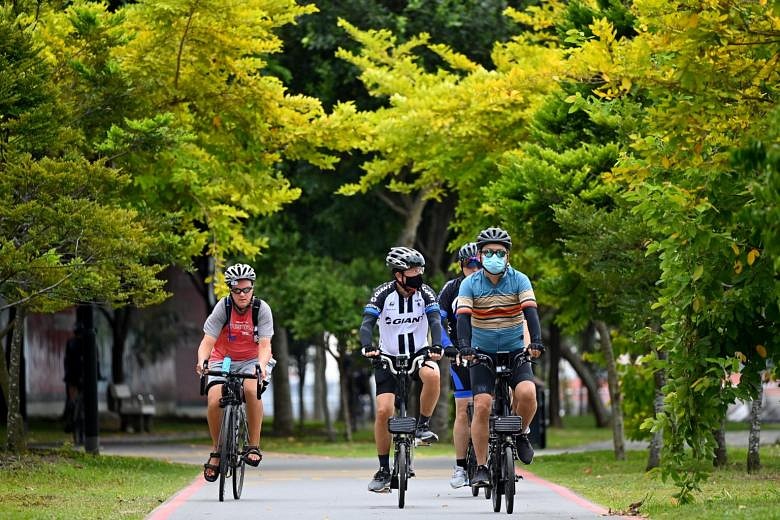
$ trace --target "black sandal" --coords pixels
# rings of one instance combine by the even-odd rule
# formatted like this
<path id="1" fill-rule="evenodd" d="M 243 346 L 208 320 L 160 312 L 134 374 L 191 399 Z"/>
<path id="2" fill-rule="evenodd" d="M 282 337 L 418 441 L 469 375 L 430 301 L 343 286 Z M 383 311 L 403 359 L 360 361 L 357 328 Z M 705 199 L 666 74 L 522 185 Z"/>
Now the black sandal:
<path id="1" fill-rule="evenodd" d="M 211 464 L 209 463 L 212 458 L 220 459 L 220 452 L 211 452 L 209 459 L 204 465 L 204 479 L 209 482 L 215 482 L 219 476 L 220 470 L 219 464 Z M 209 470 L 213 472 L 212 474 L 208 474 Z"/>
<path id="2" fill-rule="evenodd" d="M 242 460 L 247 464 L 256 468 L 260 463 L 263 457 L 260 451 L 258 446 L 245 446 L 242 455 Z M 259 457 L 255 460 L 249 458 L 249 455 L 256 455 Z"/>

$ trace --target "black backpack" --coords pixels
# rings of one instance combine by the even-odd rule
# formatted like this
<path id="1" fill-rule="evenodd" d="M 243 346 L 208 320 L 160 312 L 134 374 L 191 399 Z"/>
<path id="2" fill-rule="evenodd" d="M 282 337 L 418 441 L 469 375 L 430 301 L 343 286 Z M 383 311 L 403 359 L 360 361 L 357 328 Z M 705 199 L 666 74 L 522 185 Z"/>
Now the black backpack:
<path id="1" fill-rule="evenodd" d="M 259 342 L 258 320 L 261 301 L 259 298 L 253 297 L 252 302 L 252 315 L 254 338 L 255 343 Z M 226 320 L 223 328 L 229 325 L 233 306 L 230 296 L 224 297 L 224 302 L 226 314 Z M 228 329 L 228 335 L 230 338 L 230 332 Z"/>

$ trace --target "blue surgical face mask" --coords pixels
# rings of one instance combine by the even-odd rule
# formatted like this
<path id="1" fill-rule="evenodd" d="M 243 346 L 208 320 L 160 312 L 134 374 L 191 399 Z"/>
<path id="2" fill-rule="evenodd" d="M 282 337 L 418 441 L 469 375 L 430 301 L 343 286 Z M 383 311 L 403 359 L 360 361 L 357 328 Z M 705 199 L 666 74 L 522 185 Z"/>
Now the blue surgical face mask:
<path id="1" fill-rule="evenodd" d="M 505 269 L 506 265 L 506 257 L 502 258 L 495 254 L 490 257 L 483 257 L 482 264 L 483 268 L 492 274 L 497 275 L 503 273 Z"/>

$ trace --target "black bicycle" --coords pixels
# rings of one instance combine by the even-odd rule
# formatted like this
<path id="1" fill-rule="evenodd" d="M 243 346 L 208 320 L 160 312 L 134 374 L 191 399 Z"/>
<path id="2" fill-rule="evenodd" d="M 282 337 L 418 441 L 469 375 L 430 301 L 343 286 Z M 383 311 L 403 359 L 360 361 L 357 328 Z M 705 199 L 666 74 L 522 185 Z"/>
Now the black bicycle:
<path id="1" fill-rule="evenodd" d="M 483 354 L 477 354 L 472 362 L 486 365 L 495 374 L 496 382 L 492 411 L 489 420 L 488 455 L 487 464 L 490 476 L 490 485 L 485 496 L 491 496 L 494 512 L 501 512 L 501 496 L 504 495 L 507 514 L 512 514 L 514 505 L 515 485 L 517 477 L 513 461 L 517 458 L 514 437 L 523 431 L 523 419 L 513 414 L 511 404 L 510 378 L 514 367 L 530 362 L 530 355 L 526 352 L 500 352 L 495 353 L 495 363 L 493 357 Z"/>
<path id="2" fill-rule="evenodd" d="M 246 463 L 243 457 L 245 447 L 249 444 L 244 391 L 243 384 L 243 379 L 258 379 L 257 375 L 218 370 L 209 370 L 205 361 L 201 377 L 200 386 L 200 394 L 205 396 L 207 375 L 223 377 L 227 380 L 222 386 L 222 395 L 219 406 L 223 409 L 222 414 L 219 438 L 217 447 L 220 454 L 219 471 L 219 501 L 224 501 L 225 479 L 232 477 L 232 489 L 234 499 L 239 499 L 242 493 Z M 257 397 L 259 400 L 262 392 L 261 381 L 258 381 Z"/>
<path id="3" fill-rule="evenodd" d="M 398 490 L 398 506 L 402 509 L 405 505 L 405 496 L 408 485 L 408 479 L 414 476 L 413 466 L 415 442 L 416 418 L 407 416 L 407 406 L 408 390 L 411 377 L 423 364 L 428 358 L 426 353 L 411 358 L 407 355 L 392 356 L 380 353 L 376 362 L 385 365 L 390 372 L 398 379 L 398 391 L 395 402 L 398 414 L 388 419 L 388 429 L 393 436 L 394 458 L 390 488 Z"/>

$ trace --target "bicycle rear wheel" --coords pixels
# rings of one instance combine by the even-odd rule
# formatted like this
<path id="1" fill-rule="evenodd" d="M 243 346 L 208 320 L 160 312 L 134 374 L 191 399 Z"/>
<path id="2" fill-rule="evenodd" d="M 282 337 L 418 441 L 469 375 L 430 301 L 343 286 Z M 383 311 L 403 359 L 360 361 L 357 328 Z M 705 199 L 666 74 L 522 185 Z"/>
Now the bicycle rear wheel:
<path id="1" fill-rule="evenodd" d="M 233 473 L 233 493 L 234 499 L 239 499 L 242 493 L 246 464 L 242 456 L 244 448 L 248 443 L 248 434 L 245 409 L 243 405 L 237 408 L 235 427 L 236 434 L 234 438 L 233 447 L 235 466 Z"/>
<path id="2" fill-rule="evenodd" d="M 403 509 L 405 505 L 405 496 L 407 485 L 409 469 L 408 460 L 408 449 L 406 444 L 402 442 L 398 444 L 397 449 L 396 458 L 398 481 L 398 505 L 400 509 Z"/>
<path id="3" fill-rule="evenodd" d="M 231 466 L 231 446 L 234 435 L 232 418 L 233 412 L 232 406 L 228 405 L 223 410 L 218 446 L 220 454 L 219 471 L 219 501 L 224 501 L 225 481 L 228 475 L 228 471 Z"/>
<path id="4" fill-rule="evenodd" d="M 507 514 L 511 514 L 513 510 L 515 490 L 515 470 L 514 465 L 513 450 L 511 446 L 506 446 L 504 450 L 503 465 L 503 492 L 505 499 L 506 510 Z"/>
<path id="5" fill-rule="evenodd" d="M 467 451 L 467 455 L 466 459 L 467 463 L 466 470 L 470 485 L 473 480 L 477 465 L 476 460 L 473 444 L 471 440 L 469 440 Z M 479 493 L 479 488 L 471 485 L 472 496 L 476 497 Z"/>

